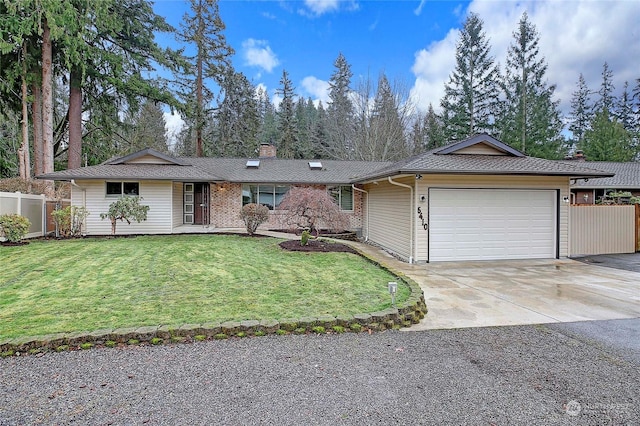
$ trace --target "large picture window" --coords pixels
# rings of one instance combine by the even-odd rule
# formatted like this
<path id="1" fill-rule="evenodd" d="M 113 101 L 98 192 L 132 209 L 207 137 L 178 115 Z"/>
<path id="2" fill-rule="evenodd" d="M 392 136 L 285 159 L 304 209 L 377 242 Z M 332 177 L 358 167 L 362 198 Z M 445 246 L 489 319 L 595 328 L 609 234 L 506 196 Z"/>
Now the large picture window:
<path id="1" fill-rule="evenodd" d="M 139 182 L 106 182 L 106 195 L 109 197 L 118 197 L 123 195 L 138 196 L 139 194 Z"/>
<path id="2" fill-rule="evenodd" d="M 273 210 L 274 208 L 278 207 L 284 197 L 288 191 L 290 187 L 286 185 L 262 185 L 244 184 L 242 190 L 242 202 L 243 206 L 252 203 L 262 204 L 268 207 L 269 210 Z"/>
<path id="3" fill-rule="evenodd" d="M 354 202 L 353 201 L 353 188 L 349 185 L 342 185 L 344 186 L 328 187 L 329 192 L 334 198 L 339 206 L 341 210 L 348 211 L 353 211 Z"/>

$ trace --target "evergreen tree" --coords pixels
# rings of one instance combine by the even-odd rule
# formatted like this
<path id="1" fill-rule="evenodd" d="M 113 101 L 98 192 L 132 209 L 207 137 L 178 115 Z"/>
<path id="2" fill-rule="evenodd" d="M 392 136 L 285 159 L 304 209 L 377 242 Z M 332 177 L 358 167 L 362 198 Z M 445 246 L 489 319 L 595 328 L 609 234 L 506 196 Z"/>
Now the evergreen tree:
<path id="1" fill-rule="evenodd" d="M 629 84 L 625 81 L 623 88 L 623 91 L 614 109 L 614 115 L 617 120 L 627 131 L 632 132 L 634 131 L 634 119 L 633 102 L 633 98 L 629 90 Z"/>
<path id="2" fill-rule="evenodd" d="M 331 76 L 329 82 L 329 95 L 330 101 L 327 108 L 326 132 L 327 132 L 326 154 L 329 158 L 344 159 L 349 159 L 353 157 L 354 141 L 354 106 L 351 100 L 351 90 L 350 88 L 352 75 L 351 66 L 341 52 L 334 63 L 334 71 Z"/>
<path id="3" fill-rule="evenodd" d="M 465 23 L 456 46 L 456 66 L 445 86 L 445 94 L 440 103 L 444 111 L 443 115 L 445 130 L 445 137 L 449 140 L 462 140 L 474 134 L 484 132 L 491 132 L 493 128 L 493 121 L 497 100 L 497 85 L 499 73 L 498 69 L 494 64 L 494 58 L 490 56 L 490 46 L 483 28 L 483 22 L 476 13 L 471 13 Z"/>
<path id="4" fill-rule="evenodd" d="M 327 115 L 322 103 L 320 101 L 316 111 L 316 117 L 311 134 L 311 150 L 310 158 L 327 158 L 326 154 L 328 151 L 328 137 L 326 125 L 327 121 Z"/>
<path id="5" fill-rule="evenodd" d="M 579 146 L 583 151 L 586 157 L 592 161 L 608 161 L 625 162 L 635 160 L 637 155 L 637 148 L 633 146 L 631 136 L 617 120 L 611 118 L 608 110 L 605 107 L 596 113 L 590 129 L 585 132 L 583 141 Z"/>
<path id="6" fill-rule="evenodd" d="M 299 151 L 299 140 L 295 113 L 294 108 L 294 100 L 295 90 L 286 70 L 284 70 L 280 82 L 280 86 L 277 92 L 282 98 L 277 114 L 279 139 L 278 142 L 278 156 L 282 158 L 301 158 Z"/>
<path id="7" fill-rule="evenodd" d="M 359 147 L 358 151 L 362 160 L 379 161 L 388 161 L 399 160 L 406 157 L 408 153 L 405 137 L 405 124 L 410 124 L 405 119 L 402 102 L 397 93 L 392 88 L 386 76 L 382 74 L 379 79 L 370 120 L 371 136 L 369 144 Z"/>
<path id="8" fill-rule="evenodd" d="M 432 104 L 429 104 L 429 108 L 424 116 L 418 115 L 414 121 L 411 133 L 411 139 L 413 147 L 413 153 L 416 154 L 428 151 L 446 144 L 441 117 L 436 114 Z"/>
<path id="9" fill-rule="evenodd" d="M 561 131 L 563 127 L 558 106 L 560 101 L 553 101 L 554 85 L 548 86 L 544 80 L 547 67 L 544 58 L 539 58 L 539 37 L 534 25 L 529 22 L 527 14 L 524 13 L 519 23 L 518 29 L 514 34 L 514 40 L 509 47 L 504 78 L 501 83 L 504 98 L 500 115 L 497 120 L 497 128 L 500 139 L 529 155 L 547 158 L 559 158 L 562 141 Z"/>
<path id="10" fill-rule="evenodd" d="M 275 108 L 267 92 L 261 87 L 257 91 L 258 106 L 260 125 L 258 136 L 258 140 L 259 144 L 275 145 L 278 138 L 277 117 Z M 256 145 L 256 151 L 258 148 Z"/>
<path id="11" fill-rule="evenodd" d="M 219 107 L 213 114 L 214 129 L 211 146 L 207 150 L 207 155 L 233 157 L 248 157 L 252 156 L 258 144 L 258 134 L 260 123 L 259 119 L 258 102 L 255 96 L 255 89 L 245 75 L 228 69 L 221 87 L 225 98 L 219 103 Z"/>
<path id="12" fill-rule="evenodd" d="M 182 30 L 178 37 L 181 41 L 195 46 L 195 55 L 189 58 L 192 63 L 183 80 L 182 98 L 191 105 L 187 109 L 194 117 L 196 143 L 196 156 L 202 156 L 204 152 L 202 134 L 208 112 L 208 106 L 213 100 L 214 95 L 212 89 L 206 85 L 204 81 L 211 81 L 221 84 L 227 69 L 230 65 L 230 58 L 234 51 L 228 44 L 224 35 L 225 25 L 219 14 L 218 0 L 190 0 L 190 13 L 185 14 L 183 18 Z"/>
<path id="13" fill-rule="evenodd" d="M 168 152 L 168 142 L 163 111 L 157 103 L 150 101 L 146 101 L 142 106 L 137 114 L 130 120 L 128 140 L 130 144 L 127 150 L 120 154 L 126 154 L 138 151 L 147 148 L 151 148 L 164 153 Z"/>
<path id="14" fill-rule="evenodd" d="M 604 109 L 610 114 L 613 110 L 616 103 L 616 100 L 613 94 L 615 88 L 613 84 L 613 73 L 610 69 L 606 61 L 603 65 L 601 88 L 598 91 L 599 97 L 594 106 L 596 112 L 602 111 Z"/>
<path id="15" fill-rule="evenodd" d="M 585 132 L 589 129 L 589 126 L 593 118 L 593 106 L 590 102 L 590 91 L 582 73 L 581 73 L 579 77 L 576 90 L 573 92 L 571 102 L 570 122 L 569 129 L 572 133 L 572 139 L 574 144 L 579 145 L 582 143 Z"/>

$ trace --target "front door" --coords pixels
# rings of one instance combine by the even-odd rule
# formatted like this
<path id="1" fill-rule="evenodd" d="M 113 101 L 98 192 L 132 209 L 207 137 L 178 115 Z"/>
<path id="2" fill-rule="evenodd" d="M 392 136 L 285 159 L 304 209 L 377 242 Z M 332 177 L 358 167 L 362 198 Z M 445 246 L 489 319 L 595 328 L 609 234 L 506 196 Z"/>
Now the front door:
<path id="1" fill-rule="evenodd" d="M 194 224 L 203 225 L 209 225 L 209 187 L 208 183 L 194 183 Z"/>

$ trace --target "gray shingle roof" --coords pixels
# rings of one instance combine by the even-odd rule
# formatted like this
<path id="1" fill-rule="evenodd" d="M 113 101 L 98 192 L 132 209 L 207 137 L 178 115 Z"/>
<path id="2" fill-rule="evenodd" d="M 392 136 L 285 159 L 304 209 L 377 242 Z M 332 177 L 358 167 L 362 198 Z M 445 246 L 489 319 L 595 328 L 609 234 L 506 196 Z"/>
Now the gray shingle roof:
<path id="1" fill-rule="evenodd" d="M 347 184 L 372 171 L 392 163 L 386 162 L 320 160 L 323 166 L 321 170 L 310 169 L 309 160 L 292 160 L 269 158 L 261 159 L 259 168 L 246 168 L 247 159 L 229 158 L 179 158 L 181 165 L 157 164 L 104 164 L 46 174 L 38 177 L 56 180 L 87 179 L 137 179 L 156 180 L 240 182 L 255 183 L 277 183 L 290 184 L 294 183 Z"/>
<path id="2" fill-rule="evenodd" d="M 611 173 L 615 173 L 614 177 L 598 178 L 590 179 L 587 181 L 579 180 L 572 184 L 572 187 L 606 189 L 636 189 L 640 188 L 640 162 L 588 162 L 562 161 L 562 163 L 569 164 L 576 164 L 585 167 L 593 168 Z"/>
<path id="3" fill-rule="evenodd" d="M 385 168 L 377 170 L 364 177 L 360 181 L 372 180 L 402 174 L 483 174 L 506 175 L 536 175 L 582 177 L 595 177 L 610 176 L 611 173 L 590 168 L 579 165 L 531 157 L 524 157 L 463 154 L 451 154 L 441 155 L 437 154 L 437 149 L 393 164 Z"/>

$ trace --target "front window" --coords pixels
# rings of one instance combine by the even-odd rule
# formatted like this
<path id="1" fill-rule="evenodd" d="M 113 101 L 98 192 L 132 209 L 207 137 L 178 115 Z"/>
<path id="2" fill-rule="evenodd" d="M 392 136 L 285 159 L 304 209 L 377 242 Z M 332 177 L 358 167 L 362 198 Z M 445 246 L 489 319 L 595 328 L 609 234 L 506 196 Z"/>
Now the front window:
<path id="1" fill-rule="evenodd" d="M 279 206 L 290 187 L 286 185 L 258 185 L 244 184 L 242 190 L 242 202 L 243 206 L 247 204 L 254 203 L 261 204 L 267 206 L 270 211 Z"/>
<path id="2" fill-rule="evenodd" d="M 353 211 L 354 202 L 353 201 L 353 188 L 349 185 L 345 185 L 341 186 L 332 187 L 328 188 L 329 192 L 336 201 L 341 210 L 348 211 Z"/>
<path id="3" fill-rule="evenodd" d="M 118 197 L 123 195 L 138 196 L 139 194 L 139 182 L 106 182 L 106 197 Z"/>

